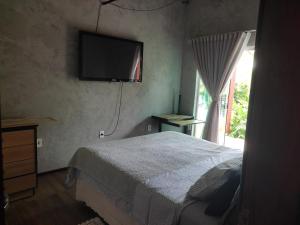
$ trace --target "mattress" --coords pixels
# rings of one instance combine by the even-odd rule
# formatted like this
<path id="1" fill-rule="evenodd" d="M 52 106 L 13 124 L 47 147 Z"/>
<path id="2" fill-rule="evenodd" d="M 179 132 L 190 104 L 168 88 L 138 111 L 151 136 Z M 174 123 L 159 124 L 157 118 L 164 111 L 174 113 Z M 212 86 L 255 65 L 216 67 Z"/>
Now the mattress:
<path id="1" fill-rule="evenodd" d="M 213 167 L 227 160 L 241 156 L 241 151 L 228 148 L 209 142 L 197 139 L 187 135 L 175 132 L 164 132 L 154 134 L 91 145 L 78 149 L 70 162 L 70 170 L 67 183 L 72 184 L 80 176 L 86 176 L 102 192 L 110 199 L 117 208 L 128 215 L 141 225 L 158 225 L 189 224 L 193 221 L 200 225 L 199 220 L 207 220 L 202 224 L 209 225 L 218 224 L 218 219 L 206 217 L 203 212 L 204 206 L 199 203 L 191 203 L 186 197 L 191 186 L 205 173 Z M 201 218 L 193 218 L 193 210 L 199 213 Z"/>

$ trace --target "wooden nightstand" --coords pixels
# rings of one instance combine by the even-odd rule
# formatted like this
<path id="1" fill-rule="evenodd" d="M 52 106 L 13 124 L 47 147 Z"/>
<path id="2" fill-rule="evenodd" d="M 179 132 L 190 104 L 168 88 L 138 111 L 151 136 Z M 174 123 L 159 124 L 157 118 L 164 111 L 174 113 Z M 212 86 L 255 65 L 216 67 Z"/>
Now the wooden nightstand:
<path id="1" fill-rule="evenodd" d="M 4 180 L 4 190 L 9 196 L 11 201 L 23 198 L 32 196 L 34 192 L 37 185 L 37 147 L 36 145 L 37 129 L 38 124 L 23 120 L 2 120 L 2 144 Z"/>

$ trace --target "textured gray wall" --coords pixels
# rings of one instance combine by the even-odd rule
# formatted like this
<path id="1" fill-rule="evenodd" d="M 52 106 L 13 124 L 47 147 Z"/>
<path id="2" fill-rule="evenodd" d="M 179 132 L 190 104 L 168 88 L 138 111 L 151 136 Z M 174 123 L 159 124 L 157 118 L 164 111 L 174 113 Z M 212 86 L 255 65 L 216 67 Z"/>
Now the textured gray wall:
<path id="1" fill-rule="evenodd" d="M 249 30 L 256 29 L 258 13 L 259 0 L 191 0 L 187 10 L 186 39 L 184 43 L 184 50 L 182 70 L 181 93 L 182 97 L 181 112 L 192 114 L 194 111 L 195 92 L 196 84 L 196 72 L 197 70 L 194 63 L 193 58 L 190 39 L 203 35 L 236 31 Z"/>
<path id="2" fill-rule="evenodd" d="M 43 122 L 38 129 L 38 136 L 44 139 L 44 147 L 38 149 L 39 172 L 55 169 L 66 166 L 68 161 L 78 147 L 87 145 L 88 143 L 100 141 L 97 136 L 100 129 L 108 132 L 114 117 L 115 108 L 119 92 L 119 83 L 78 81 L 77 76 L 77 34 L 78 30 L 94 31 L 96 23 L 98 0 L 0 0 L 0 74 L 2 110 L 3 117 L 46 117 L 51 116 L 59 122 Z M 170 8 L 155 12 L 131 12 L 120 10 L 111 6 L 102 7 L 100 29 L 102 33 L 138 40 L 144 42 L 144 57 L 143 80 L 141 84 L 125 83 L 122 108 L 119 128 L 113 137 L 106 137 L 103 141 L 142 134 L 146 133 L 145 125 L 154 122 L 146 119 L 153 114 L 166 113 L 173 111 L 174 96 L 178 96 L 180 84 L 185 6 L 179 3 Z M 150 1 L 124 0 L 120 4 L 133 7 L 155 6 L 165 0 Z"/>

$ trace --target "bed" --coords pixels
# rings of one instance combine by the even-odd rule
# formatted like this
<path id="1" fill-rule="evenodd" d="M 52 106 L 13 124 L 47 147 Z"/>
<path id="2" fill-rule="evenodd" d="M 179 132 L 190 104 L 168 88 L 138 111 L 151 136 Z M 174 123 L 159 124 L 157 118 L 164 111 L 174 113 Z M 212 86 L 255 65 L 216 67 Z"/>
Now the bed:
<path id="1" fill-rule="evenodd" d="M 84 202 L 101 216 L 111 225 L 215 225 L 220 224 L 220 218 L 211 217 L 204 214 L 206 203 L 199 201 L 191 201 L 187 196 L 192 186 L 209 170 L 224 161 L 242 156 L 242 151 L 232 149 L 176 132 L 162 132 L 148 135 L 91 145 L 87 147 L 79 148 L 69 163 L 70 168 L 66 182 L 70 186 L 76 186 L 76 200 Z"/>

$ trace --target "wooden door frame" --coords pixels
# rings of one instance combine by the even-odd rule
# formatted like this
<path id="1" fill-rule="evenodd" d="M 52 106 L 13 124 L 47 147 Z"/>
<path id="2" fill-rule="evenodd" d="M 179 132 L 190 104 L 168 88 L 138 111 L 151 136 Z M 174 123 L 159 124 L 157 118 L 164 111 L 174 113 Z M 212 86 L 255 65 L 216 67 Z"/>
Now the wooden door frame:
<path id="1" fill-rule="evenodd" d="M 232 76 L 230 80 L 229 89 L 227 104 L 226 122 L 225 125 L 225 135 L 229 133 L 230 133 L 231 129 L 232 110 L 233 106 L 234 96 L 235 88 L 236 70 L 236 68 L 235 68 L 232 74 Z"/>
<path id="2" fill-rule="evenodd" d="M 239 225 L 300 225 L 300 153 L 298 141 L 300 130 L 300 95 L 299 88 L 300 82 L 299 69 L 300 47 L 300 33 L 299 29 L 300 25 L 300 5 L 298 0 L 261 0 L 256 41 L 255 59 L 256 63 L 253 74 L 251 88 L 246 137 L 246 142 L 243 165 L 243 172 L 241 190 L 241 202 L 239 218 Z"/>
<path id="3" fill-rule="evenodd" d="M 1 115 L 1 100 L 0 102 L 0 182 L 1 180 L 0 185 L 0 224 L 5 224 L 5 211 L 4 207 L 5 203 L 4 195 L 3 180 L 3 163 L 2 146 L 2 137 L 1 120 L 2 116 Z"/>

